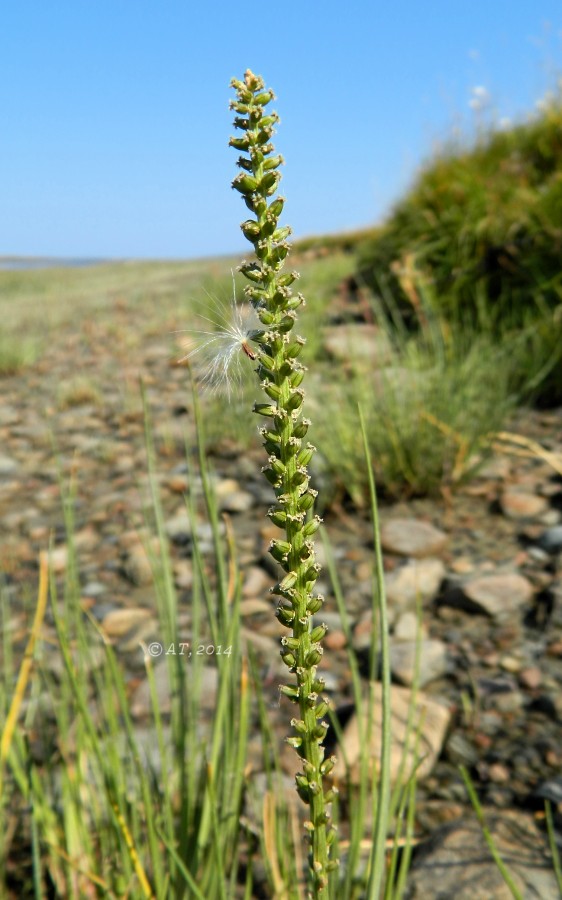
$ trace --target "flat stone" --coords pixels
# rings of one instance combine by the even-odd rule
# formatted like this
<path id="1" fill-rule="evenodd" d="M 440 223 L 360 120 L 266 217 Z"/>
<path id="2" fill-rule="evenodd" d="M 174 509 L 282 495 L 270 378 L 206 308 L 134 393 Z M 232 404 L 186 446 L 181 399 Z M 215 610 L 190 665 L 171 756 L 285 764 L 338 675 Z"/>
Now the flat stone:
<path id="1" fill-rule="evenodd" d="M 127 634 L 134 628 L 152 618 L 150 610 L 140 607 L 111 610 L 102 620 L 101 627 L 109 638 L 120 638 Z"/>
<path id="2" fill-rule="evenodd" d="M 253 495 L 242 489 L 238 481 L 232 478 L 226 478 L 218 481 L 215 485 L 215 493 L 218 503 L 220 509 L 229 512 L 243 512 L 249 510 L 254 504 L 254 499 Z"/>
<path id="3" fill-rule="evenodd" d="M 166 521 L 165 526 L 166 533 L 172 542 L 181 546 L 191 541 L 192 529 L 191 519 L 187 511 L 184 507 L 174 516 Z"/>
<path id="4" fill-rule="evenodd" d="M 554 526 L 546 529 L 538 538 L 537 543 L 541 549 L 545 551 L 546 553 L 554 555 L 562 551 L 562 525 L 554 525 Z"/>
<path id="5" fill-rule="evenodd" d="M 61 574 L 65 572 L 68 564 L 68 558 L 69 554 L 67 545 L 62 545 L 51 550 L 48 555 L 49 559 L 49 564 L 52 570 L 56 574 Z"/>
<path id="6" fill-rule="evenodd" d="M 433 558 L 427 558 L 406 563 L 384 576 L 387 602 L 402 607 L 415 607 L 418 600 L 423 603 L 427 602 L 435 597 L 445 576 L 445 566 L 441 560 Z"/>
<path id="7" fill-rule="evenodd" d="M 448 668 L 447 647 L 442 641 L 435 639 L 420 640 L 418 683 L 421 687 L 445 674 Z M 392 642 L 390 649 L 390 663 L 393 676 L 406 685 L 413 685 L 415 676 L 416 640 Z"/>
<path id="8" fill-rule="evenodd" d="M 533 595 L 533 588 L 528 579 L 518 573 L 506 573 L 483 576 L 473 579 L 465 583 L 461 590 L 469 605 L 474 607 L 468 611 L 483 612 L 492 617 L 506 617 L 520 612 L 522 608 L 529 603 Z"/>
<path id="9" fill-rule="evenodd" d="M 249 566 L 246 571 L 242 588 L 242 596 L 245 598 L 260 597 L 264 597 L 269 587 L 272 583 L 272 579 L 264 569 L 259 566 Z"/>
<path id="10" fill-rule="evenodd" d="M 418 633 L 418 618 L 417 613 L 407 610 L 398 616 L 395 622 L 393 632 L 393 637 L 395 641 L 415 641 Z M 420 632 L 422 638 L 427 638 L 427 627 L 421 622 Z"/>
<path id="11" fill-rule="evenodd" d="M 405 900 L 425 900 L 438 897 L 442 900 L 511 900 L 512 894 L 493 859 L 476 816 L 472 816 L 443 827 L 428 843 L 425 849 L 418 848 L 414 862 L 408 876 Z M 484 809 L 484 816 L 495 846 L 521 895 L 526 900 L 559 900 L 560 896 L 546 840 L 538 831 L 531 816 L 518 811 Z"/>
<path id="12" fill-rule="evenodd" d="M 174 582 L 176 586 L 182 590 L 190 590 L 193 584 L 193 570 L 191 561 L 187 559 L 180 559 L 173 565 L 174 577 Z"/>
<path id="13" fill-rule="evenodd" d="M 19 465 L 17 461 L 8 456 L 4 455 L 0 455 L 0 476 L 5 476 L 9 475 L 17 469 Z"/>
<path id="14" fill-rule="evenodd" d="M 417 767 L 416 771 L 418 780 L 428 777 L 441 751 L 450 719 L 450 712 L 446 707 L 418 690 L 415 704 L 412 729 L 403 775 L 405 782 L 416 768 L 416 757 L 413 745 L 418 741 Z M 391 685 L 391 781 L 395 782 L 400 772 L 405 746 L 409 710 L 413 697 L 409 688 Z M 333 771 L 334 781 L 344 783 L 346 776 L 344 753 L 348 763 L 351 783 L 355 785 L 359 783 L 361 754 L 365 748 L 365 738 L 361 741 L 358 717 L 355 712 L 343 730 L 343 752 L 337 753 L 337 761 Z M 369 754 L 372 765 L 379 769 L 381 748 L 382 710 L 382 686 L 378 683 L 373 686 L 372 727 Z M 363 733 L 367 727 L 367 700 L 363 710 Z M 422 731 L 417 740 L 417 728 Z"/>
<path id="15" fill-rule="evenodd" d="M 420 520 L 404 518 L 390 519 L 381 527 L 381 542 L 383 549 L 390 553 L 404 556 L 421 557 L 426 557 L 438 554 L 444 549 L 447 541 L 447 535 L 430 524 Z"/>
<path id="16" fill-rule="evenodd" d="M 514 489 L 507 489 L 502 494 L 500 498 L 500 504 L 502 511 L 508 518 L 515 519 L 523 519 L 532 518 L 540 515 L 546 511 L 548 507 L 548 502 L 544 497 Z"/>
<path id="17" fill-rule="evenodd" d="M 124 573 L 131 583 L 137 586 L 152 584 L 153 580 L 153 573 L 151 563 L 145 548 L 142 544 L 138 544 L 129 550 L 123 565 Z"/>

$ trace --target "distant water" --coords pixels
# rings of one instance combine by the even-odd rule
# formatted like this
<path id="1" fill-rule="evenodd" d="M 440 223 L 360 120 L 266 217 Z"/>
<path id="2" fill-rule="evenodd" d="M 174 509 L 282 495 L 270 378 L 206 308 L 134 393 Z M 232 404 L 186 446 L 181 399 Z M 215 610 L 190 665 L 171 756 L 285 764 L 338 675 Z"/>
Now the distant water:
<path id="1" fill-rule="evenodd" d="M 74 268 L 85 267 L 100 264 L 105 261 L 101 259 L 89 258 L 52 258 L 0 257 L 0 270 L 36 270 L 61 267 L 66 268 Z"/>

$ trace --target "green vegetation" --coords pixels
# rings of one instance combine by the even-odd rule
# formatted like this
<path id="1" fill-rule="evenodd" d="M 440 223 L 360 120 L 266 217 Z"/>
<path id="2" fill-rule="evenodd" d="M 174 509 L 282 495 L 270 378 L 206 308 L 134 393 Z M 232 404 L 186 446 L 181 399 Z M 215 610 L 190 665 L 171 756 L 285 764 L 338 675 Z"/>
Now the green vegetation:
<path id="1" fill-rule="evenodd" d="M 446 146 L 438 157 L 428 162 L 413 187 L 397 205 L 378 235 L 363 244 L 357 268 L 361 277 L 379 294 L 382 283 L 387 286 L 408 322 L 416 321 L 420 285 L 430 285 L 436 311 L 455 327 L 463 328 L 470 324 L 507 342 L 514 333 L 524 333 L 536 359 L 537 354 L 546 364 L 541 378 L 531 386 L 545 398 L 557 403 L 562 392 L 562 265 L 562 103 L 559 97 L 550 101 L 539 115 L 513 127 L 484 133 L 473 147 Z"/>

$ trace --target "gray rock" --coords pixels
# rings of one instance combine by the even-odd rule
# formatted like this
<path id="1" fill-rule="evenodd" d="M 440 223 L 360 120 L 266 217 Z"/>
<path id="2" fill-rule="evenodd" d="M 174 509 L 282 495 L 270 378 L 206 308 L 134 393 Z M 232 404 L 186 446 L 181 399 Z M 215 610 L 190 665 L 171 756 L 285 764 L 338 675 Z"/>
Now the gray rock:
<path id="1" fill-rule="evenodd" d="M 166 521 L 165 526 L 165 530 L 167 535 L 173 543 L 181 546 L 187 543 L 191 540 L 192 530 L 192 525 L 190 517 L 186 509 L 184 508 L 177 511 L 176 515 Z"/>
<path id="2" fill-rule="evenodd" d="M 520 613 L 521 609 L 529 603 L 533 594 L 533 588 L 530 582 L 523 576 L 517 573 L 505 573 L 488 575 L 472 579 L 465 583 L 461 590 L 467 602 L 468 611 L 483 612 L 494 618 L 501 618 Z"/>
<path id="3" fill-rule="evenodd" d="M 153 580 L 153 573 L 151 564 L 146 550 L 142 544 L 138 544 L 130 549 L 124 561 L 123 567 L 124 573 L 130 582 L 137 586 L 152 584 Z"/>
<path id="4" fill-rule="evenodd" d="M 511 900 L 512 894 L 492 857 L 476 817 L 472 816 L 442 828 L 430 841 L 425 851 L 419 851 L 409 874 L 406 895 L 407 900 L 426 900 L 430 898 L 447 900 Z M 545 838 L 537 830 L 531 816 L 516 811 L 504 810 L 499 814 L 494 810 L 485 810 L 485 818 L 497 850 L 524 900 L 559 900 L 560 896 Z"/>
<path id="5" fill-rule="evenodd" d="M 542 550 L 549 554 L 554 555 L 562 551 L 562 525 L 556 525 L 545 530 L 540 536 L 537 541 L 537 543 Z"/>
<path id="6" fill-rule="evenodd" d="M 428 639 L 420 641 L 418 683 L 421 687 L 445 674 L 448 668 L 447 651 L 446 645 L 441 640 Z M 410 685 L 414 684 L 416 652 L 416 640 L 392 642 L 390 649 L 390 662 L 392 674 L 403 684 Z"/>
<path id="7" fill-rule="evenodd" d="M 17 461 L 10 457 L 5 455 L 0 455 L 0 476 L 6 476 L 12 474 L 17 469 L 19 465 Z"/>
<path id="8" fill-rule="evenodd" d="M 447 537 L 445 533 L 426 522 L 414 519 L 404 518 L 390 519 L 381 528 L 381 541 L 383 549 L 388 552 L 403 556 L 426 557 L 440 553 L 446 545 Z"/>
<path id="9" fill-rule="evenodd" d="M 415 608 L 417 600 L 424 603 L 435 597 L 445 576 L 445 566 L 441 560 L 433 558 L 427 558 L 406 563 L 385 576 L 386 597 L 388 603 L 404 608 Z"/>
<path id="10" fill-rule="evenodd" d="M 413 719 L 413 731 L 410 736 L 403 773 L 404 780 L 408 779 L 418 762 L 416 770 L 417 778 L 421 780 L 429 775 L 441 751 L 450 718 L 449 709 L 418 690 L 416 697 Z M 351 784 L 359 784 L 361 754 L 366 751 L 365 736 L 367 725 L 367 699 L 362 709 L 363 727 L 360 731 L 357 713 L 352 716 L 343 731 L 343 753 L 337 754 L 337 761 L 333 771 L 335 782 L 343 782 L 346 776 L 344 754 L 348 764 Z M 391 757 L 391 780 L 395 782 L 400 772 L 404 754 L 410 707 L 413 699 L 412 692 L 407 688 L 392 685 L 391 690 L 391 734 L 392 738 Z M 381 750 L 382 716 L 382 699 L 381 684 L 373 684 L 371 738 L 368 751 L 371 763 L 378 769 Z M 417 760 L 414 753 L 416 738 L 418 746 Z M 417 728 L 422 729 L 417 739 Z"/>

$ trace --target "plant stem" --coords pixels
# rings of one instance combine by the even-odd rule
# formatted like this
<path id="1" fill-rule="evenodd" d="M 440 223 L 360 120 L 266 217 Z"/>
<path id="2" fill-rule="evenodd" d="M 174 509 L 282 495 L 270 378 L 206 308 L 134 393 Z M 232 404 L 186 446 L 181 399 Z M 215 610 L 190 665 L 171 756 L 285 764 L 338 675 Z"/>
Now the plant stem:
<path id="1" fill-rule="evenodd" d="M 321 609 L 323 598 L 312 593 L 319 571 L 311 538 L 321 523 L 319 516 L 310 517 L 316 494 L 309 486 L 308 464 L 315 450 L 312 444 L 302 444 L 311 422 L 301 416 L 304 394 L 300 387 L 306 370 L 297 360 L 305 340 L 291 335 L 298 307 L 305 302 L 301 294 L 292 295 L 291 286 L 298 276 L 295 272 L 280 274 L 289 249 L 286 239 L 291 229 L 277 225 L 285 201 L 280 197 L 270 200 L 277 191 L 282 156 L 273 156 L 274 148 L 270 141 L 278 115 L 265 111 L 274 96 L 260 77 L 247 70 L 243 81 L 231 81 L 238 98 L 230 104 L 237 114 L 234 123 L 244 136 L 230 139 L 230 145 L 247 154 L 237 161 L 242 171 L 232 182 L 255 217 L 241 224 L 242 231 L 254 247 L 256 261 L 241 263 L 240 269 L 250 282 L 245 292 L 265 329 L 250 335 L 259 347 L 257 373 L 268 402 L 254 404 L 254 411 L 269 420 L 261 430 L 269 461 L 262 471 L 275 490 L 276 503 L 268 512 L 270 519 L 284 531 L 284 540 L 272 540 L 269 551 L 286 573 L 272 591 L 280 598 L 276 616 L 292 633 L 282 639 L 282 657 L 297 683 L 280 687 L 281 692 L 298 706 L 300 717 L 290 721 L 295 734 L 287 739 L 302 758 L 302 772 L 296 775 L 297 791 L 309 807 L 310 817 L 306 824 L 311 840 L 310 869 L 314 897 L 326 897 L 328 873 L 338 865 L 330 854 L 336 832 L 330 822 L 329 806 L 335 791 L 324 791 L 324 777 L 333 768 L 334 758 L 325 760 L 322 744 L 328 727 L 323 719 L 328 707 L 320 695 L 325 683 L 317 675 L 317 667 L 322 655 L 321 641 L 327 630 L 324 625 L 312 627 L 312 617 Z"/>

